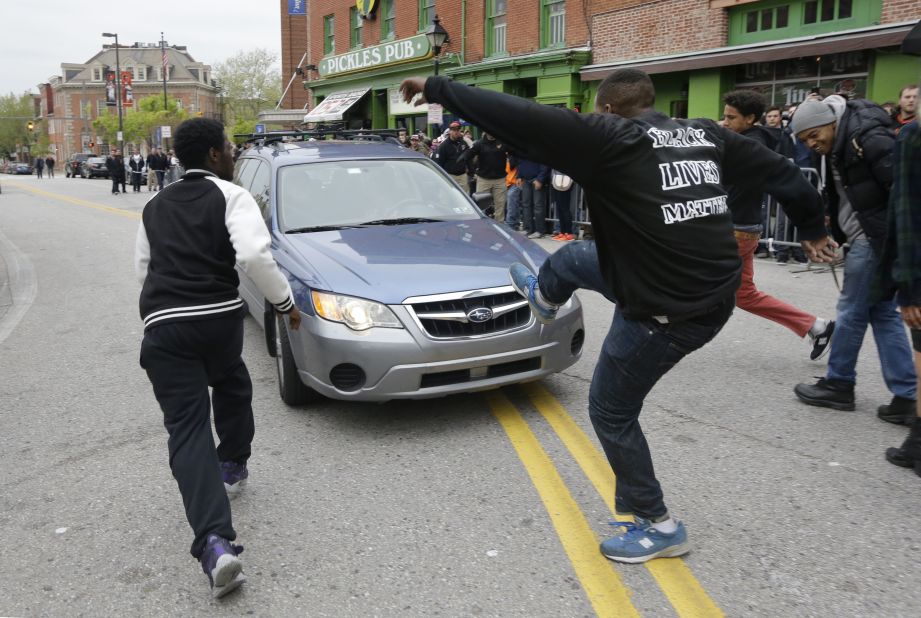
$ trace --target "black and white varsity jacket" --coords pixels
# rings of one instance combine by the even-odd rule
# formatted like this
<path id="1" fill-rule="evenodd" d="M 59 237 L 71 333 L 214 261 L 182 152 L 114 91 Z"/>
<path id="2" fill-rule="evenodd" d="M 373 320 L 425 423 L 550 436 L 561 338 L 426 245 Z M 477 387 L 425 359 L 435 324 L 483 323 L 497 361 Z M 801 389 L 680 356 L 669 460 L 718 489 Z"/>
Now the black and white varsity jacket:
<path id="1" fill-rule="evenodd" d="M 181 179 L 156 194 L 145 206 L 136 239 L 135 262 L 136 273 L 142 285 L 139 306 L 145 329 L 165 323 L 219 318 L 242 310 L 244 304 L 238 293 L 239 278 L 235 269 L 235 263 L 253 280 L 265 297 L 281 312 L 290 311 L 294 305 L 290 286 L 270 252 L 271 239 L 257 204 L 249 193 L 237 185 L 220 179 L 210 171 L 193 169 L 186 172 Z"/>

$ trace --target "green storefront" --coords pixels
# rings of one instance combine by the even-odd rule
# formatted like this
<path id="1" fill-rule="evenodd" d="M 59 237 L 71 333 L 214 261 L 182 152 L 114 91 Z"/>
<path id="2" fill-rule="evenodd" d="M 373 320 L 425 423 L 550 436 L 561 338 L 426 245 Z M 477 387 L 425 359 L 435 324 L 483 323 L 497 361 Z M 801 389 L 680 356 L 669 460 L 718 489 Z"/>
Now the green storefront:
<path id="1" fill-rule="evenodd" d="M 308 115 L 307 121 L 341 122 L 349 128 L 390 128 L 405 127 L 410 130 L 425 130 L 427 126 L 427 106 L 413 106 L 402 102 L 398 92 L 399 82 L 408 77 L 431 75 L 434 67 L 431 48 L 424 34 L 323 58 L 318 65 L 320 79 L 305 83 L 305 87 L 313 91 L 316 106 Z M 590 100 L 590 86 L 579 79 L 579 70 L 589 61 L 590 53 L 587 49 L 564 49 L 545 51 L 522 56 L 510 56 L 472 64 L 462 64 L 456 53 L 440 57 L 439 73 L 464 83 L 530 98 L 542 103 L 583 109 Z M 334 105 L 330 113 L 323 109 L 323 101 L 331 97 L 343 100 L 345 105 Z M 448 110 L 444 110 L 443 124 L 455 118 Z"/>
<path id="2" fill-rule="evenodd" d="M 728 47 L 711 50 L 589 66 L 583 69 L 581 76 L 595 87 L 606 74 L 619 67 L 635 67 L 649 72 L 657 89 L 656 109 L 671 116 L 719 118 L 722 114 L 722 95 L 729 90 L 745 88 L 759 90 L 768 102 L 781 107 L 799 103 L 815 88 L 825 95 L 843 91 L 855 96 L 880 102 L 897 100 L 902 86 L 920 81 L 921 63 L 917 58 L 900 54 L 898 46 L 915 22 L 880 25 L 882 1 L 850 2 L 843 0 L 768 0 L 763 2 L 747 3 L 729 9 Z"/>

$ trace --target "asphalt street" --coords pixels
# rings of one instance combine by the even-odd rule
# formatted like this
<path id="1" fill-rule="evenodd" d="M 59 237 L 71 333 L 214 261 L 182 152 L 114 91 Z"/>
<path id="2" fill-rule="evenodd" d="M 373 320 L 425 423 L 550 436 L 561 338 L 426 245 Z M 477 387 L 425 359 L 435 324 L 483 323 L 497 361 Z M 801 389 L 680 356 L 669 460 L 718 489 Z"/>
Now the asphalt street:
<path id="1" fill-rule="evenodd" d="M 871 335 L 860 355 L 856 413 L 802 406 L 791 393 L 795 383 L 823 375 L 826 363 L 808 361 L 809 345 L 774 323 L 738 311 L 713 343 L 682 361 L 650 394 L 641 418 L 669 507 L 687 525 L 694 550 L 684 558 L 617 566 L 598 556 L 596 542 L 610 534 L 612 479 L 605 471 L 587 413 L 587 395 L 596 357 L 615 308 L 595 293 L 582 293 L 588 337 L 582 359 L 567 371 L 535 384 L 442 399 L 369 405 L 328 401 L 301 408 L 288 407 L 278 398 L 274 360 L 266 355 L 260 327 L 248 318 L 244 354 L 254 381 L 257 430 L 249 485 L 232 506 L 249 581 L 238 594 L 212 602 L 206 578 L 188 552 L 191 536 L 168 464 L 162 417 L 137 357 L 142 333 L 132 261 L 136 228 L 148 192 L 112 196 L 105 180 L 2 176 L 0 206 L 0 616 L 220 615 L 308 616 L 918 616 L 921 612 L 920 478 L 883 460 L 884 448 L 900 444 L 908 430 L 876 420 L 875 408 L 889 400 Z M 837 291 L 830 273 L 758 260 L 756 280 L 761 288 L 823 317 L 833 316 Z"/>

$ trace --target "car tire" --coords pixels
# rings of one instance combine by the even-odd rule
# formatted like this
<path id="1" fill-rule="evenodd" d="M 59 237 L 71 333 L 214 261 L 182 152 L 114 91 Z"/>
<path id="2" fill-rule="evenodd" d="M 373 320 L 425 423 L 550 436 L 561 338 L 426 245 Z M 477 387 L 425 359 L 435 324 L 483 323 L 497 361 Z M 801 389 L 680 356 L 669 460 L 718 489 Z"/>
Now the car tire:
<path id="1" fill-rule="evenodd" d="M 291 406 L 297 406 L 315 401 L 321 397 L 317 392 L 303 384 L 298 373 L 291 348 L 287 327 L 282 316 L 278 316 L 275 329 L 276 333 L 275 339 L 277 348 L 276 361 L 277 376 L 280 396 L 284 403 Z"/>

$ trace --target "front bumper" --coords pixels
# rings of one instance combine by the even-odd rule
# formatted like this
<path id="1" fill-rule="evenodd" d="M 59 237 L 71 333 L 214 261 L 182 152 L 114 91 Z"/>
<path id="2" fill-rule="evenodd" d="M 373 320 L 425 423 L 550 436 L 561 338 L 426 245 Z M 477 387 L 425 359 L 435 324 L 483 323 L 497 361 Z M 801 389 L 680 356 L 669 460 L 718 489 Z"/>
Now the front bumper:
<path id="1" fill-rule="evenodd" d="M 385 401 L 391 399 L 421 399 L 497 388 L 505 385 L 535 380 L 565 369 L 580 359 L 584 334 L 581 305 L 575 296 L 550 325 L 542 325 L 532 318 L 524 328 L 494 335 L 463 339 L 434 339 L 423 331 L 404 305 L 389 306 L 404 325 L 404 329 L 374 328 L 357 333 L 342 324 L 331 322 L 313 315 L 302 314 L 301 329 L 288 332 L 301 379 L 307 386 L 330 398 L 361 401 Z M 359 368 L 363 379 L 345 389 L 336 386 L 345 367 L 353 377 Z"/>

